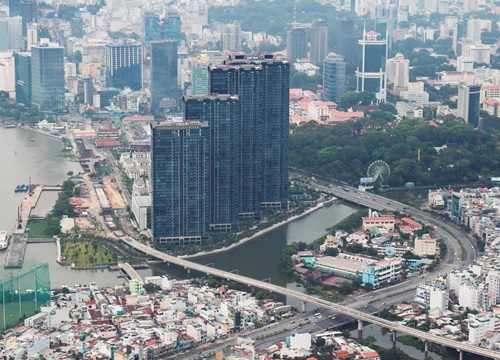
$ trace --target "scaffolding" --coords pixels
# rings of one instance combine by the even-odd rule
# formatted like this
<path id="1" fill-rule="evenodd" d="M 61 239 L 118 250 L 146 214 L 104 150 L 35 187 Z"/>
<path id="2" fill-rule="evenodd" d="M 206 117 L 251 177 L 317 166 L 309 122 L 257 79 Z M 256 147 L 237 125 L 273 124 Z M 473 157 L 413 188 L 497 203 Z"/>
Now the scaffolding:
<path id="1" fill-rule="evenodd" d="M 40 306 L 48 302 L 51 297 L 50 276 L 48 263 L 38 263 L 34 261 L 32 269 L 20 274 L 14 275 L 11 273 L 8 279 L 1 279 L 0 286 L 0 332 L 23 321 L 24 319 L 33 315 L 40 311 Z"/>

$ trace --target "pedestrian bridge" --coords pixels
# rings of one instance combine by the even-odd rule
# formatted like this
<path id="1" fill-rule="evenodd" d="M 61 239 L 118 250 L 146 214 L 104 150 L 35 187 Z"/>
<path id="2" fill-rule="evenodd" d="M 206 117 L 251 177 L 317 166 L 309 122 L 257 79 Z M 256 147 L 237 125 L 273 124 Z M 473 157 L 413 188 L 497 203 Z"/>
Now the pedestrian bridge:
<path id="1" fill-rule="evenodd" d="M 368 322 L 393 331 L 393 336 L 397 332 L 413 336 L 424 341 L 427 350 L 428 343 L 438 344 L 455 349 L 459 352 L 460 360 L 463 360 L 463 352 L 467 352 L 493 359 L 500 359 L 500 352 L 479 347 L 466 342 L 460 342 L 431 334 L 390 321 L 338 304 L 333 303 L 305 294 L 279 286 L 268 283 L 196 263 L 166 254 L 142 244 L 131 238 L 127 237 L 122 239 L 125 243 L 138 250 L 167 263 L 175 264 L 183 267 L 188 270 L 193 270 L 210 275 L 225 279 L 229 281 L 235 281 L 249 286 L 292 297 L 302 301 L 303 307 L 307 303 L 312 303 L 338 312 L 347 314 L 352 317 L 358 319 L 360 325 L 364 322 Z M 362 325 L 358 329 L 362 329 Z"/>

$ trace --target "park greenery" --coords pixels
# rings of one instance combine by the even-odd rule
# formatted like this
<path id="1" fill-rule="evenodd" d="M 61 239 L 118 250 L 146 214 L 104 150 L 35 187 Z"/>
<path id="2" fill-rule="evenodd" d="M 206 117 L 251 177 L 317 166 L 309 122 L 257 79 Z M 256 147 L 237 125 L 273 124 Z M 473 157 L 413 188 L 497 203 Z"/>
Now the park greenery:
<path id="1" fill-rule="evenodd" d="M 315 122 L 310 122 L 295 129 L 290 139 L 290 165 L 311 172 L 357 185 L 360 177 L 365 177 L 368 166 L 375 160 L 383 160 L 389 164 L 392 171 L 387 185 L 402 186 L 407 182 L 412 182 L 416 185 L 437 185 L 463 184 L 480 181 L 484 178 L 497 175 L 500 162 L 500 151 L 497 147 L 497 137 L 500 127 L 483 112 L 484 131 L 475 131 L 472 126 L 463 123 L 454 118 L 443 118 L 437 127 L 424 120 L 403 120 L 395 127 L 386 126 L 385 112 L 375 119 L 368 116 L 357 121 L 337 125 L 333 127 L 321 125 Z"/>
<path id="2" fill-rule="evenodd" d="M 45 114 L 37 109 L 36 105 L 31 107 L 32 108 L 27 108 L 15 102 L 9 101 L 5 96 L 0 96 L 0 118 L 4 118 L 6 120 L 10 120 L 17 123 L 27 123 L 33 125 L 45 119 Z"/>
<path id="3" fill-rule="evenodd" d="M 67 180 L 63 183 L 62 190 L 58 195 L 58 197 L 54 206 L 45 219 L 37 220 L 29 220 L 28 227 L 29 238 L 48 238 L 59 234 L 61 231 L 60 221 L 62 216 L 75 217 L 76 215 L 74 210 L 74 206 L 70 204 L 69 199 L 73 196 L 75 185 L 71 180 Z"/>
<path id="4" fill-rule="evenodd" d="M 93 266 L 96 264 L 116 264 L 119 258 L 115 252 L 110 251 L 96 241 L 65 241 L 61 241 L 61 254 L 63 262 L 74 263 L 76 267 L 84 267 Z"/>

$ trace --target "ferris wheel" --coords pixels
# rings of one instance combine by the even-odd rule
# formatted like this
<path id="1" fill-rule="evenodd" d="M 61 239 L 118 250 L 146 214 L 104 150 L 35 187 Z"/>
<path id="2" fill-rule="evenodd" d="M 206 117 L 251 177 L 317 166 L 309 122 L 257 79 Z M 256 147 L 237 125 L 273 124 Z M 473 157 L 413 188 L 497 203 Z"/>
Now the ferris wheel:
<path id="1" fill-rule="evenodd" d="M 380 160 L 375 161 L 369 165 L 367 172 L 367 176 L 372 178 L 375 183 L 379 178 L 381 182 L 386 182 L 390 175 L 390 168 L 388 164 L 384 161 Z"/>

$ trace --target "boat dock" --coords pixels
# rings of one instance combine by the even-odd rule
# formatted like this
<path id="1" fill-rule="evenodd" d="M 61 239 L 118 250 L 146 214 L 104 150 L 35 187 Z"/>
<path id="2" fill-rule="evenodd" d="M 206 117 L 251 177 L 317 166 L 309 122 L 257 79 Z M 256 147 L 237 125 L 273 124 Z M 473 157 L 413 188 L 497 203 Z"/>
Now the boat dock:
<path id="1" fill-rule="evenodd" d="M 141 284 L 145 284 L 142 278 L 136 271 L 129 263 L 118 263 L 118 267 L 119 267 L 121 272 L 129 279 L 132 280 L 136 280 L 140 282 Z"/>
<path id="2" fill-rule="evenodd" d="M 5 263 L 3 268 L 22 268 L 24 261 L 25 254 L 27 242 L 27 236 L 23 234 L 12 234 L 8 251 Z"/>
<path id="3" fill-rule="evenodd" d="M 19 213 L 15 228 L 13 231 L 14 234 L 24 234 L 26 230 L 27 225 L 31 212 L 36 206 L 41 195 L 43 191 L 61 191 L 63 187 L 59 186 L 36 185 L 33 190 L 28 192 L 23 200 L 19 209 Z"/>

